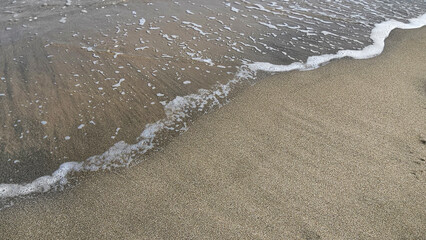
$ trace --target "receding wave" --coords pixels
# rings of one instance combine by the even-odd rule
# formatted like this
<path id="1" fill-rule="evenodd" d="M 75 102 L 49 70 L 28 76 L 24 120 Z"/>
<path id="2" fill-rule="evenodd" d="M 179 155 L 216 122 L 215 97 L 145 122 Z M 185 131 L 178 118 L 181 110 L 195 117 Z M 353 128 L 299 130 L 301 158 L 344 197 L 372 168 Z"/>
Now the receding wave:
<path id="1" fill-rule="evenodd" d="M 313 56 L 309 56 L 305 62 L 294 62 L 289 64 L 283 65 L 266 62 L 255 62 L 246 59 L 244 64 L 238 66 L 236 72 L 231 80 L 224 84 L 218 83 L 211 89 L 200 89 L 195 93 L 182 96 L 178 96 L 164 104 L 163 108 L 165 117 L 153 123 L 147 124 L 145 128 L 138 138 L 136 144 L 128 144 L 123 141 L 118 142 L 102 154 L 93 156 L 82 162 L 64 162 L 52 175 L 42 176 L 27 184 L 0 184 L 0 198 L 4 199 L 41 192 L 45 192 L 67 183 L 67 177 L 75 172 L 96 171 L 102 169 L 108 169 L 129 166 L 136 157 L 147 152 L 155 146 L 154 142 L 158 134 L 165 131 L 182 132 L 189 128 L 184 120 L 189 117 L 195 112 L 203 112 L 226 103 L 228 97 L 234 86 L 250 79 L 254 79 L 259 71 L 272 72 L 284 72 L 296 70 L 309 70 L 317 68 L 335 59 L 339 59 L 345 57 L 360 59 L 370 58 L 379 55 L 383 50 L 385 44 L 385 40 L 393 29 L 397 28 L 404 29 L 409 29 L 418 28 L 426 25 L 426 13 L 418 17 L 410 19 L 406 22 L 391 20 L 384 21 L 375 25 L 370 34 L 371 44 L 358 50 L 340 50 L 335 53 Z M 215 64 L 208 60 L 200 60 L 209 64 Z M 193 28 L 197 28 L 197 24 L 193 24 Z M 261 9 L 259 5 L 255 7 Z"/>

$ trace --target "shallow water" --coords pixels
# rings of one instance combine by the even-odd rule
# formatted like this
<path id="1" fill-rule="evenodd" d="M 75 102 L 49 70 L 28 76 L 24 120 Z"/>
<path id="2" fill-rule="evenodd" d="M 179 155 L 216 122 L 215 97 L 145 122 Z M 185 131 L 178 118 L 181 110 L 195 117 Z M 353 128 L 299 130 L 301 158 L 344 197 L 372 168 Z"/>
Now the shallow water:
<path id="1" fill-rule="evenodd" d="M 426 4 L 423 0 L 398 1 L 209 1 L 86 1 L 4 1 L 0 2 L 0 104 L 0 183 L 28 183 L 41 176 L 50 175 L 64 162 L 80 162 L 75 169 L 96 170 L 129 165 L 134 159 L 157 146 L 168 136 L 185 131 L 192 118 L 228 101 L 235 88 L 241 88 L 258 80 L 252 68 L 246 67 L 255 62 L 265 62 L 281 65 L 306 62 L 309 57 L 335 53 L 343 49 L 359 50 L 373 43 L 370 33 L 376 24 L 392 19 L 405 22 L 426 12 Z"/>

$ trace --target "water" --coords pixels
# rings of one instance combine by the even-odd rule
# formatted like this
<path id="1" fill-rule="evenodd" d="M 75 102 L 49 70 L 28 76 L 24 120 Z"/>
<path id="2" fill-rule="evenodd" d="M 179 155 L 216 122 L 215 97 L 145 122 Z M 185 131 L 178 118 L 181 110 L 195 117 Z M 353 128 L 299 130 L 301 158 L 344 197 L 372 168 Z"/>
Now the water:
<path id="1" fill-rule="evenodd" d="M 0 171 L 0 198 L 4 199 L 52 189 L 64 185 L 72 172 L 96 170 L 127 166 L 147 152 L 166 142 L 169 137 L 184 132 L 195 117 L 227 102 L 237 90 L 258 81 L 263 75 L 258 70 L 272 72 L 314 68 L 333 59 L 345 56 L 361 58 L 379 54 L 383 46 L 381 42 L 386 36 L 386 31 L 395 27 L 420 26 L 401 24 L 426 13 L 426 4 L 423 0 L 399 1 L 394 0 L 382 1 L 209 1 L 205 0 L 189 1 L 120 1 L 33 0 L 29 1 L 0 1 Z M 378 29 L 377 23 L 389 22 Z M 381 30 L 372 34 L 373 29 Z M 343 50 L 363 50 L 356 52 Z"/>

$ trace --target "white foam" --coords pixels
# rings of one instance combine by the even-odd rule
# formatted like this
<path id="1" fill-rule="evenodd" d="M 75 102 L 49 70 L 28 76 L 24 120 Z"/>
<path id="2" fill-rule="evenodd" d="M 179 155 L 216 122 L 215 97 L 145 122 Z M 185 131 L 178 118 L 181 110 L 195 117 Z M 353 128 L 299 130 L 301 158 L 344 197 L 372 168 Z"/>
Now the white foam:
<path id="1" fill-rule="evenodd" d="M 272 11 L 266 8 L 260 4 L 252 4 L 255 6 L 246 6 L 247 9 L 255 9 L 261 11 L 268 12 L 266 13 L 271 13 L 275 15 L 279 15 L 280 13 Z"/>
<path id="2" fill-rule="evenodd" d="M 258 23 L 262 25 L 267 26 L 269 28 L 273 29 L 278 30 L 277 26 L 274 25 L 269 23 L 261 22 L 259 21 Z"/>
<path id="3" fill-rule="evenodd" d="M 146 20 L 144 18 L 140 18 L 139 21 L 139 25 L 142 26 L 145 24 Z"/>
<path id="4" fill-rule="evenodd" d="M 122 82 L 126 80 L 123 78 L 121 78 L 118 83 L 117 83 L 111 86 L 114 88 L 116 88 L 120 87 Z"/>
<path id="5" fill-rule="evenodd" d="M 236 12 L 237 13 L 241 11 L 241 10 L 234 7 L 231 7 L 231 11 Z"/>
<path id="6" fill-rule="evenodd" d="M 122 141 L 118 142 L 103 154 L 90 157 L 86 161 L 78 162 L 68 162 L 63 164 L 50 176 L 45 176 L 38 178 L 32 182 L 27 184 L 0 184 L 0 199 L 26 195 L 34 193 L 46 192 L 56 187 L 65 185 L 67 182 L 67 176 L 73 172 L 88 171 L 96 171 L 102 169 L 110 169 L 116 167 L 124 167 L 129 166 L 133 160 L 136 153 L 143 154 L 154 147 L 154 141 L 156 134 L 163 130 L 170 129 L 174 129 L 176 123 L 189 116 L 190 109 L 197 109 L 200 111 L 220 105 L 220 100 L 227 97 L 233 85 L 245 79 L 252 78 L 257 71 L 282 72 L 296 70 L 307 70 L 314 69 L 334 59 L 338 59 L 344 57 L 351 57 L 357 59 L 362 59 L 374 57 L 382 52 L 384 47 L 384 42 L 391 31 L 396 28 L 407 29 L 412 29 L 421 27 L 426 25 L 426 13 L 418 18 L 410 19 L 408 24 L 392 20 L 377 24 L 373 30 L 370 36 L 373 41 L 372 45 L 368 46 L 361 50 L 343 50 L 339 51 L 335 54 L 328 54 L 309 57 L 306 63 L 297 62 L 287 65 L 277 65 L 265 62 L 257 62 L 241 66 L 234 79 L 225 84 L 220 84 L 211 90 L 201 89 L 196 93 L 185 96 L 178 96 L 164 106 L 165 118 L 153 123 L 146 125 L 144 130 L 139 137 L 137 144 L 128 144 Z M 185 131 L 188 127 L 184 124 L 178 131 Z M 90 124 L 95 124 L 92 120 Z"/>
<path id="7" fill-rule="evenodd" d="M 211 66 L 214 66 L 215 65 L 213 61 L 211 61 L 213 60 L 208 58 L 206 59 L 199 57 L 193 57 L 192 60 L 193 60 L 206 63 Z"/>
<path id="8" fill-rule="evenodd" d="M 50 190 L 56 186 L 62 186 L 66 184 L 67 180 L 66 176 L 71 172 L 80 171 L 83 163 L 81 162 L 67 162 L 60 165 L 59 169 L 58 169 L 50 176 L 43 176 L 38 178 L 32 182 L 27 184 L 0 184 L 0 198 L 7 198 L 19 196 L 26 195 L 37 192 L 46 192 Z"/>
<path id="9" fill-rule="evenodd" d="M 327 54 L 316 56 L 312 56 L 307 59 L 306 63 L 295 62 L 288 65 L 277 65 L 266 62 L 256 62 L 247 65 L 253 71 L 282 72 L 297 70 L 309 70 L 317 68 L 326 63 L 330 62 L 331 60 L 349 57 L 356 59 L 365 59 L 374 57 L 378 55 L 383 51 L 385 44 L 385 40 L 389 35 L 392 30 L 397 28 L 404 29 L 412 29 L 421 27 L 426 25 L 426 13 L 417 18 L 410 19 L 408 23 L 403 23 L 395 20 L 391 20 L 376 24 L 371 33 L 370 36 L 374 43 L 360 50 L 341 50 L 334 54 Z"/>
<path id="10" fill-rule="evenodd" d="M 116 59 L 118 55 L 122 55 L 123 53 L 118 52 L 114 52 L 114 54 L 113 58 Z"/>
<path id="11" fill-rule="evenodd" d="M 211 33 L 207 33 L 201 30 L 200 28 L 202 28 L 202 26 L 198 24 L 191 22 L 186 21 L 182 21 L 182 23 L 193 29 L 198 32 L 202 35 L 204 36 L 209 34 Z"/>
<path id="12" fill-rule="evenodd" d="M 147 49 L 150 47 L 146 46 L 143 46 L 145 47 L 141 47 L 135 48 L 135 51 Z"/>

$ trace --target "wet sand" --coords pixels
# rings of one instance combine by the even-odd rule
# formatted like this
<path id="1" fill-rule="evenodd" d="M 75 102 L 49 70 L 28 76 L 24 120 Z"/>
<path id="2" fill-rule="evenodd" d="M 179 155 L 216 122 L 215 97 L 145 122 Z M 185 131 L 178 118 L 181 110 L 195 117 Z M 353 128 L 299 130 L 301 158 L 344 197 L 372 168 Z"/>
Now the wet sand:
<path id="1" fill-rule="evenodd" d="M 426 28 L 407 31 L 395 30 L 387 40 L 384 53 L 378 57 L 366 60 L 339 60 L 313 71 L 285 73 L 273 76 L 244 91 L 228 105 L 199 119 L 188 132 L 178 137 L 160 151 L 152 154 L 143 162 L 134 168 L 88 176 L 71 190 L 38 198 L 0 212 L 0 239 L 171 239 L 180 238 L 203 239 L 423 239 L 426 235 L 426 212 L 424 204 L 426 193 L 426 105 L 426 41 Z"/>
<path id="2" fill-rule="evenodd" d="M 180 109 L 173 105 L 178 96 L 204 95 L 191 100 L 179 124 L 170 123 L 171 127 L 155 135 L 155 146 L 160 145 L 177 135 L 202 112 L 228 100 L 238 89 L 261 79 L 262 75 L 252 78 L 252 74 L 244 71 L 245 65 L 253 61 L 287 64 L 300 61 L 305 62 L 309 56 L 334 53 L 339 50 L 347 49 L 358 50 L 373 43 L 370 34 L 374 25 L 388 19 L 403 21 L 419 17 L 426 8 L 426 3 L 421 0 L 405 1 L 399 0 L 385 1 L 331 1 L 326 4 L 320 1 L 290 1 L 266 2 L 262 0 L 223 2 L 205 0 L 153 1 L 124 0 L 82 1 L 62 0 L 36 1 L 0 1 L 0 109 L 4 112 L 0 116 L 0 183 L 13 184 L 29 183 L 42 176 L 50 175 L 66 162 L 84 162 L 92 164 L 91 158 L 99 158 L 116 144 L 126 143 L 131 144 L 140 143 L 140 136 L 148 124 L 165 120 L 169 105 L 181 115 Z M 121 151 L 115 165 L 125 166 L 134 160 L 125 152 Z M 232 91 L 217 91 L 217 84 L 227 84 L 242 77 L 249 77 L 229 86 Z M 131 154 L 142 155 L 146 149 L 139 149 Z M 102 161 L 102 167 L 109 167 L 109 161 Z M 199 99 L 203 99 L 200 105 L 192 105 Z M 203 89 L 212 91 L 207 94 Z"/>

